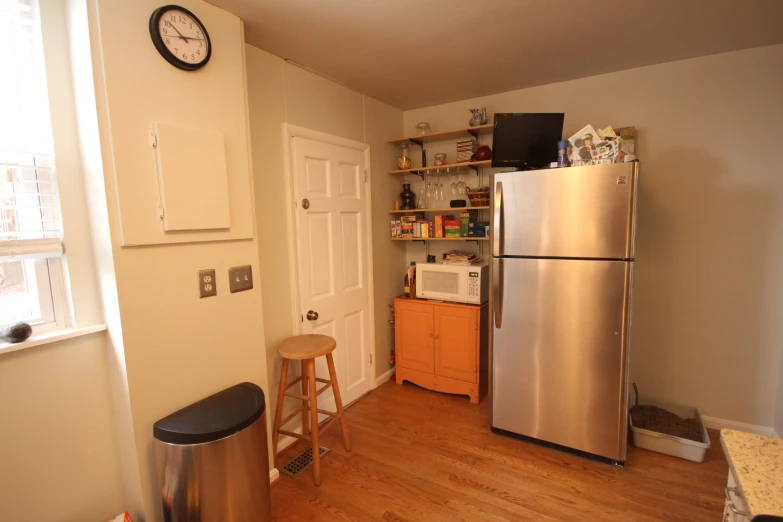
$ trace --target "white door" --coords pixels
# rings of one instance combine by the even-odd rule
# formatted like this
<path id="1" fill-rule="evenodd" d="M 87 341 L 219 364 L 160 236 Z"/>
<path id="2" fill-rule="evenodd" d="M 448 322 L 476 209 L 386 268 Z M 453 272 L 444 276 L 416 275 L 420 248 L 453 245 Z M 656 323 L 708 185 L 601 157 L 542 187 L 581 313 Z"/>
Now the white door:
<path id="1" fill-rule="evenodd" d="M 294 136 L 292 149 L 294 166 L 300 303 L 302 315 L 302 332 L 328 335 L 337 340 L 337 346 L 333 354 L 343 405 L 352 402 L 371 389 L 371 372 L 370 313 L 368 283 L 367 217 L 365 179 L 366 163 L 363 151 Z M 320 407 L 333 410 L 333 396 L 330 390 L 320 396 Z M 320 378 L 329 378 L 324 357 L 316 361 L 316 372 Z M 310 311 L 317 313 L 317 319 L 307 319 Z"/>

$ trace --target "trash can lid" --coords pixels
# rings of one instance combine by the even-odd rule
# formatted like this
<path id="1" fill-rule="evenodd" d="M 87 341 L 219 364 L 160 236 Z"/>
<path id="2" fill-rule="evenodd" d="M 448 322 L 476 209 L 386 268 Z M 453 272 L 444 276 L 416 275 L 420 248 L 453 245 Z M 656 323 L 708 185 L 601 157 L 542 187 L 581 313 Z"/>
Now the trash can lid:
<path id="1" fill-rule="evenodd" d="M 263 390 L 253 383 L 244 382 L 210 396 L 186 407 L 156 422 L 153 427 L 154 438 L 164 442 L 174 444 L 197 444 L 215 441 L 238 432 L 249 426 L 265 412 L 265 400 Z"/>

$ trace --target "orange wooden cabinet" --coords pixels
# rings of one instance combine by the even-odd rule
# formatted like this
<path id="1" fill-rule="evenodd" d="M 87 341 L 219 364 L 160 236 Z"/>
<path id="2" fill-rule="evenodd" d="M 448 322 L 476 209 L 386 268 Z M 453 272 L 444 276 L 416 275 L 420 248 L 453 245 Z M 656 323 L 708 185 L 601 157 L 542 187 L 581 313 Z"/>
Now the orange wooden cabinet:
<path id="1" fill-rule="evenodd" d="M 488 373 L 488 306 L 465 305 L 404 298 L 395 298 L 395 327 L 396 381 L 398 385 L 406 380 L 426 388 L 442 392 L 469 395 L 471 403 L 478 403 L 486 394 Z"/>

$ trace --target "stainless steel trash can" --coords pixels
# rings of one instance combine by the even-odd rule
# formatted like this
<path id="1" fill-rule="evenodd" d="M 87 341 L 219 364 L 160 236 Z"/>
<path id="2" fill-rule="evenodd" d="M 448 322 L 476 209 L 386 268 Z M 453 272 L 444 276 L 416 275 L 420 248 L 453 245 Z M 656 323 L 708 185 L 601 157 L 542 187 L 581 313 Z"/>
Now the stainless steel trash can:
<path id="1" fill-rule="evenodd" d="M 271 520 L 271 509 L 268 452 L 264 393 L 257 385 L 247 382 L 229 388 L 178 411 L 156 422 L 153 428 L 155 440 L 159 484 L 165 522 L 258 522 Z"/>

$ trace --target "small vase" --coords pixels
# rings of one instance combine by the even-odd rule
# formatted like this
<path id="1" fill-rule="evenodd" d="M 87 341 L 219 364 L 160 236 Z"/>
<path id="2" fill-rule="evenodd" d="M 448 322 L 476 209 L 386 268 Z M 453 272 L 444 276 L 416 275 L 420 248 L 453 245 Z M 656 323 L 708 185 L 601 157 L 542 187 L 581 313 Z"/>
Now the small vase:
<path id="1" fill-rule="evenodd" d="M 469 109 L 472 114 L 472 118 L 468 121 L 470 126 L 484 125 L 488 122 L 486 107 L 479 108 Z"/>
<path id="2" fill-rule="evenodd" d="M 487 145 L 482 145 L 477 148 L 475 155 L 475 161 L 484 161 L 492 159 L 492 153 L 491 148 Z"/>
<path id="3" fill-rule="evenodd" d="M 403 191 L 399 194 L 402 202 L 401 210 L 415 210 L 415 201 L 416 195 L 410 188 L 410 182 L 403 182 Z"/>

